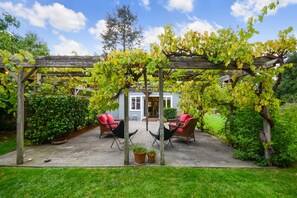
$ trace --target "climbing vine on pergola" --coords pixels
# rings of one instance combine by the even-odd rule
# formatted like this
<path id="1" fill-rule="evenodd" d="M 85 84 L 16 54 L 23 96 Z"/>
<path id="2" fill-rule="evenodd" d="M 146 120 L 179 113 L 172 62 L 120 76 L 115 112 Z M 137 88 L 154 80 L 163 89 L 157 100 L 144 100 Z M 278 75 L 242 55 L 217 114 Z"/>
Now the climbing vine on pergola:
<path id="1" fill-rule="evenodd" d="M 280 32 L 277 40 L 270 40 L 264 43 L 250 43 L 249 40 L 257 31 L 253 27 L 255 20 L 251 19 L 246 29 L 240 29 L 237 31 L 230 29 L 222 29 L 217 32 L 200 34 L 202 33 L 191 31 L 182 36 L 176 36 L 172 30 L 171 26 L 165 26 L 165 33 L 159 36 L 160 40 L 160 45 L 153 44 L 151 48 L 151 53 L 147 54 L 140 50 L 136 50 L 121 52 L 114 52 L 110 54 L 106 60 L 102 60 L 98 57 L 88 56 L 84 57 L 80 56 L 60 56 L 38 57 L 34 59 L 31 55 L 26 52 L 18 54 L 11 54 L 4 51 L 0 51 L 1 62 L 0 67 L 8 70 L 9 72 L 18 83 L 18 101 L 17 124 L 17 164 L 23 164 L 24 117 L 24 83 L 37 69 L 53 67 L 62 68 L 83 68 L 92 67 L 96 63 L 94 69 L 90 72 L 96 75 L 92 77 L 95 86 L 102 85 L 109 90 L 105 93 L 112 98 L 111 93 L 118 93 L 123 89 L 125 93 L 125 164 L 129 164 L 128 139 L 128 88 L 136 83 L 142 74 L 147 71 L 158 71 L 159 83 L 159 106 L 160 110 L 159 117 L 163 118 L 163 82 L 164 70 L 171 69 L 200 69 L 207 70 L 212 69 L 244 71 L 244 74 L 235 72 L 232 78 L 234 82 L 241 76 L 248 76 L 250 82 L 254 85 L 250 92 L 253 93 L 253 100 L 249 100 L 256 110 L 260 113 L 263 118 L 263 131 L 261 139 L 264 145 L 266 158 L 270 159 L 269 147 L 271 147 L 270 132 L 273 122 L 268 109 L 273 106 L 277 106 L 277 102 L 273 96 L 273 92 L 277 87 L 281 79 L 281 74 L 288 65 L 284 61 L 287 55 L 296 50 L 296 38 L 290 35 L 292 27 Z M 160 118 L 161 154 L 161 164 L 165 165 L 164 150 L 164 142 L 163 119 Z M 261 22 L 263 15 L 267 13 L 267 7 L 263 10 L 263 14 L 258 17 Z M 234 98 L 239 99 L 242 95 L 235 93 Z M 276 6 L 274 4 L 270 4 L 270 9 Z M 112 81 L 109 87 L 107 79 Z M 112 108 L 116 108 L 115 104 L 111 104 Z M 277 78 L 276 82 L 274 79 L 275 75 Z"/>

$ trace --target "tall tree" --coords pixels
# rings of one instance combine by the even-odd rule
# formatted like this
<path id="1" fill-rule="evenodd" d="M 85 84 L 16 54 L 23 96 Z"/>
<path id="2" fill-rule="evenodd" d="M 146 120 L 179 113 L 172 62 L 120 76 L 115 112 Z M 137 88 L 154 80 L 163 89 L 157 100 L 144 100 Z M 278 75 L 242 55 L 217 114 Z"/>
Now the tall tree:
<path id="1" fill-rule="evenodd" d="M 45 55 L 49 55 L 49 50 L 46 43 L 42 42 L 40 38 L 36 34 L 30 33 L 27 34 L 23 37 L 11 31 L 11 29 L 20 27 L 20 22 L 16 18 L 11 15 L 7 13 L 2 13 L 0 17 L 0 57 L 4 54 L 12 54 L 19 53 L 21 50 L 28 51 L 34 55 L 39 56 Z M 17 104 L 16 82 L 11 75 L 8 75 L 8 71 L 4 69 L 0 69 L 0 130 L 3 127 L 9 128 L 9 124 L 7 122 L 15 118 L 15 113 Z"/>
<path id="2" fill-rule="evenodd" d="M 103 42 L 103 51 L 106 53 L 114 49 L 119 49 L 123 51 L 127 49 L 131 49 L 135 47 L 139 47 L 141 42 L 143 38 L 142 33 L 142 27 L 136 27 L 137 19 L 137 15 L 133 14 L 129 6 L 125 5 L 121 7 L 117 7 L 113 14 L 107 14 L 106 25 L 108 30 L 101 34 L 101 36 L 103 39 L 102 44 Z"/>

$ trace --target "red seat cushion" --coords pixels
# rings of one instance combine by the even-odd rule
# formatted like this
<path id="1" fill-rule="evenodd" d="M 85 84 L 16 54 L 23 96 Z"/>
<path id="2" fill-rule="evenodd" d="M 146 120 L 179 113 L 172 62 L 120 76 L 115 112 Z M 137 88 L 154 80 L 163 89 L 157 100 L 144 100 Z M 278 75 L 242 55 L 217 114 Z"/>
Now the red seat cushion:
<path id="1" fill-rule="evenodd" d="M 118 124 L 114 123 L 115 124 L 111 124 L 111 127 L 114 129 L 118 127 Z"/>
<path id="2" fill-rule="evenodd" d="M 188 114 L 182 114 L 180 118 L 180 121 L 185 122 L 189 117 L 190 119 L 190 115 Z"/>
<path id="3" fill-rule="evenodd" d="M 104 114 L 99 116 L 98 115 L 98 120 L 103 124 L 107 124 L 107 119 L 108 119 L 106 115 Z"/>
<path id="4" fill-rule="evenodd" d="M 175 133 L 182 134 L 185 132 L 183 128 L 179 128 L 175 131 L 177 132 Z"/>
<path id="5" fill-rule="evenodd" d="M 186 126 L 191 119 L 192 118 L 187 118 L 189 119 L 186 119 L 183 126 Z"/>
<path id="6" fill-rule="evenodd" d="M 113 123 L 114 121 L 114 119 L 112 115 L 110 114 L 106 114 L 107 120 L 108 118 L 109 123 Z"/>

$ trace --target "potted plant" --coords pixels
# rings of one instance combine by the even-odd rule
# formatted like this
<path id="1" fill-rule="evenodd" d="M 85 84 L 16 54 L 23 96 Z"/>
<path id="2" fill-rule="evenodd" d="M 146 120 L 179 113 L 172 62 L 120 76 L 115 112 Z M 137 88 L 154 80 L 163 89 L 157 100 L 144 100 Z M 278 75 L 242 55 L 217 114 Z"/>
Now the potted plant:
<path id="1" fill-rule="evenodd" d="M 148 150 L 147 154 L 148 158 L 148 162 L 151 163 L 155 163 L 156 151 L 154 148 L 152 148 Z"/>
<path id="2" fill-rule="evenodd" d="M 133 145 L 132 148 L 132 152 L 133 150 L 135 160 L 135 164 L 140 165 L 140 164 L 144 164 L 147 152 L 147 148 L 145 146 L 139 145 Z"/>

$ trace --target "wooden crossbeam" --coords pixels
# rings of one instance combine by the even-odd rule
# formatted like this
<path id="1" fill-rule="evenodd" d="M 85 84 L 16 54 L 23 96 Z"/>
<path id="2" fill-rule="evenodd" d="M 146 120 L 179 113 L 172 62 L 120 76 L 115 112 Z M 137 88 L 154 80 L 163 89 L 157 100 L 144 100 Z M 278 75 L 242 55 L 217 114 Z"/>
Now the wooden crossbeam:
<path id="1" fill-rule="evenodd" d="M 100 61 L 101 56 L 45 56 L 41 57 L 35 57 L 36 62 L 34 66 L 25 62 L 23 63 L 19 63 L 19 65 L 25 68 L 33 68 L 31 67 L 40 68 L 52 68 L 50 67 L 57 68 L 89 68 L 93 67 L 93 64 Z M 166 68 L 177 69 L 214 69 L 219 70 L 217 69 L 232 70 L 237 70 L 236 63 L 230 63 L 227 68 L 224 64 L 216 64 L 211 62 L 203 57 L 169 57 L 170 65 Z M 266 66 L 268 67 L 276 63 L 279 60 L 273 58 L 265 57 L 254 58 L 254 66 Z M 1 59 L 0 61 L 0 68 L 4 68 Z M 247 65 L 243 67 L 249 67 Z"/>
<path id="2" fill-rule="evenodd" d="M 73 76 L 82 77 L 90 77 L 90 74 L 87 74 L 83 72 L 49 72 L 45 73 L 40 73 L 42 77 L 49 76 L 64 77 L 75 77 Z"/>
<path id="3" fill-rule="evenodd" d="M 36 61 L 34 65 L 30 64 L 26 62 L 20 63 L 16 63 L 25 68 L 30 68 L 34 67 L 39 68 L 52 68 L 50 67 L 57 68 L 89 68 L 93 67 L 93 64 L 100 61 L 101 56 L 42 56 L 38 57 L 34 57 Z M 0 59 L 0 68 L 4 68 L 4 66 L 2 63 L 2 59 Z"/>
<path id="4" fill-rule="evenodd" d="M 238 70 L 236 63 L 232 62 L 228 66 L 227 68 L 224 64 L 216 64 L 211 62 L 205 58 L 203 57 L 169 57 L 170 65 L 167 66 L 167 68 L 174 69 L 202 69 L 223 70 Z M 259 58 L 254 58 L 254 65 L 257 66 L 264 66 L 269 67 L 277 63 L 279 59 L 275 59 L 268 57 L 257 57 Z M 244 65 L 244 68 L 249 68 L 249 65 Z"/>

